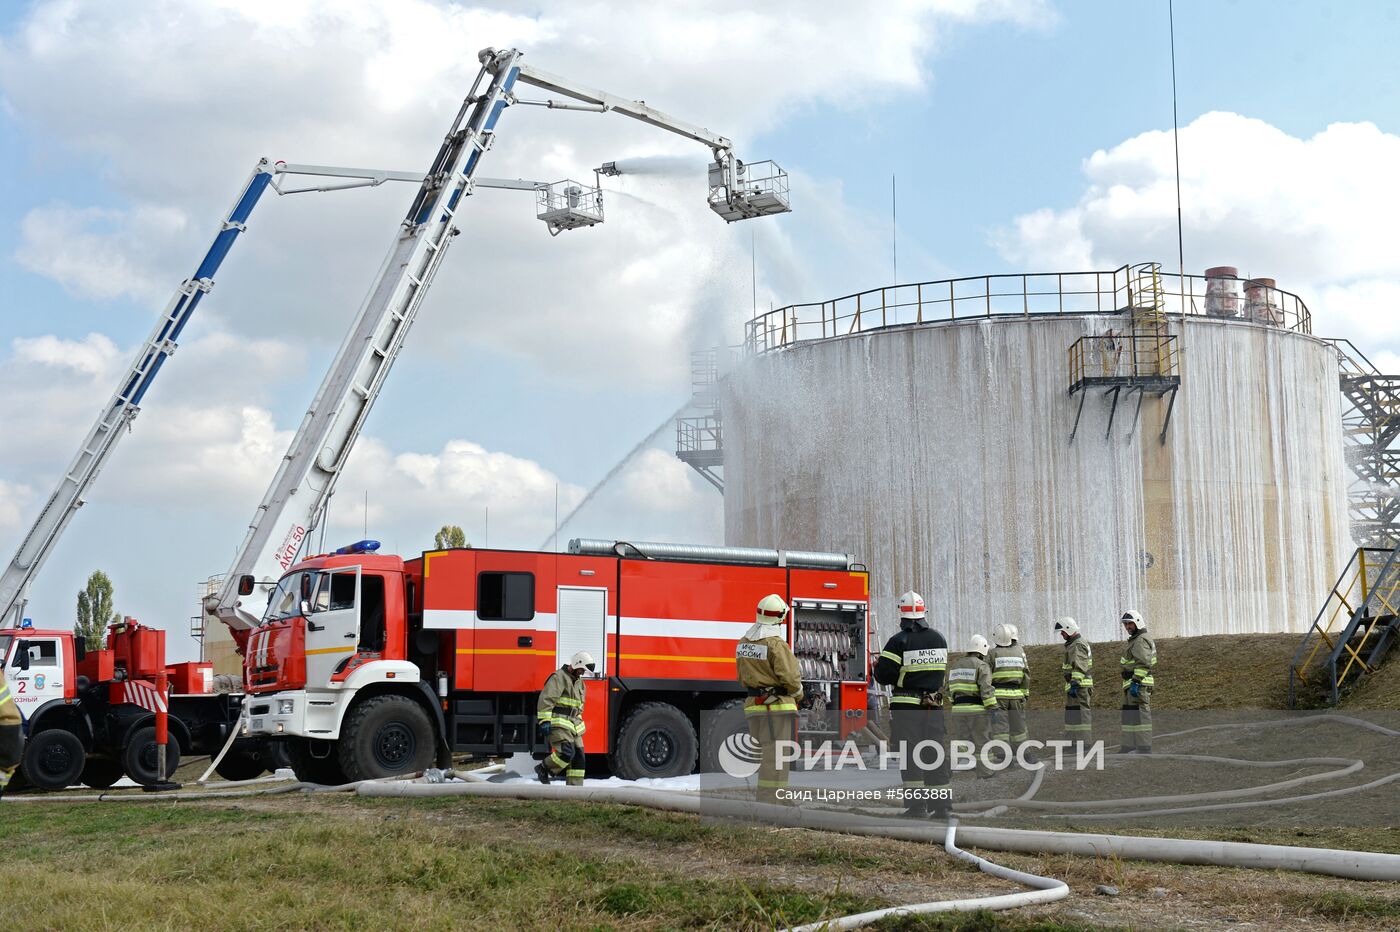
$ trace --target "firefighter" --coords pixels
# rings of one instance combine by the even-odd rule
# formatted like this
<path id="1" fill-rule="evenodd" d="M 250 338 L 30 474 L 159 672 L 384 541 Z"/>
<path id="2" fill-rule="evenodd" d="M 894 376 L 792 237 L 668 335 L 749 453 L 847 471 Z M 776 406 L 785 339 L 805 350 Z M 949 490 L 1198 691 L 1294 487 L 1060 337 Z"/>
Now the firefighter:
<path id="1" fill-rule="evenodd" d="M 17 706 L 12 697 L 2 670 L 0 670 L 0 797 L 21 761 L 24 741 L 22 731 L 22 718 Z M 1 664 L 4 657 L 0 657 Z"/>
<path id="2" fill-rule="evenodd" d="M 784 803 L 789 802 L 781 792 L 788 786 L 788 770 L 785 762 L 778 760 L 777 741 L 795 739 L 798 703 L 803 690 L 796 657 L 788 644 L 784 627 L 788 620 L 789 606 L 778 594 L 770 594 L 758 602 L 755 621 L 736 645 L 736 665 L 739 678 L 747 693 L 744 710 L 748 730 L 759 747 L 757 798 L 761 802 Z"/>
<path id="3" fill-rule="evenodd" d="M 1093 686 L 1091 645 L 1081 636 L 1076 620 L 1070 617 L 1063 617 L 1055 622 L 1055 629 L 1064 640 L 1064 656 L 1062 667 L 1065 684 L 1065 739 L 1072 741 L 1089 741 L 1092 736 L 1092 704 Z"/>
<path id="4" fill-rule="evenodd" d="M 573 655 L 569 662 L 551 674 L 542 688 L 537 705 L 537 725 L 541 741 L 549 747 L 550 754 L 536 766 L 535 772 L 541 783 L 549 784 L 552 777 L 565 774 L 567 786 L 583 786 L 585 771 L 585 758 L 582 739 L 585 728 L 583 720 L 585 689 L 584 676 L 597 668 L 589 652 L 579 651 Z"/>
<path id="5" fill-rule="evenodd" d="M 1120 618 L 1128 637 L 1120 660 L 1123 691 L 1120 752 L 1151 754 L 1152 728 L 1150 710 L 1150 697 L 1155 684 L 1153 669 L 1158 661 L 1154 640 L 1146 633 L 1146 626 L 1140 613 L 1129 609 Z"/>
<path id="6" fill-rule="evenodd" d="M 876 664 L 875 678 L 878 683 L 893 687 L 891 699 L 892 737 L 902 753 L 904 797 L 908 804 L 904 814 L 913 817 L 933 816 L 946 819 L 950 810 L 950 769 L 946 754 L 942 691 L 947 667 L 947 644 L 942 634 L 930 628 L 923 598 L 911 590 L 899 598 L 900 630 L 885 645 Z"/>
<path id="7" fill-rule="evenodd" d="M 1026 714 L 1030 691 L 1030 677 L 1024 650 L 1019 644 L 1019 633 L 1015 624 L 1001 622 L 992 631 L 993 646 L 987 656 L 998 707 L 991 735 L 992 739 L 1007 742 L 1013 752 L 1029 739 Z M 1024 755 L 1027 763 L 1036 763 L 1036 758 L 1027 750 Z"/>
<path id="8" fill-rule="evenodd" d="M 996 691 L 993 686 L 991 669 L 985 659 L 990 647 L 982 635 L 972 635 L 967 653 L 947 666 L 947 691 L 950 698 L 951 734 L 952 739 L 969 742 L 976 754 L 975 772 L 980 779 L 990 777 L 994 774 L 987 762 L 986 747 L 990 739 L 992 718 L 997 708 Z"/>

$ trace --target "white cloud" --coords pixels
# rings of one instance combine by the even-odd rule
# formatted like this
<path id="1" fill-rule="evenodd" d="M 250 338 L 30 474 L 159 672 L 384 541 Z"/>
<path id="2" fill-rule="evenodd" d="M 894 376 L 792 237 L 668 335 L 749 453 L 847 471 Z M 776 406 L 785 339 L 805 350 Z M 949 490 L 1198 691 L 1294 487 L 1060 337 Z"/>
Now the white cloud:
<path id="1" fill-rule="evenodd" d="M 1182 199 L 1187 273 L 1199 274 L 1206 266 L 1233 265 L 1244 275 L 1274 277 L 1282 288 L 1299 294 L 1314 313 L 1314 332 L 1357 338 L 1364 345 L 1400 339 L 1400 253 L 1393 248 L 1390 224 L 1400 210 L 1400 136 L 1384 132 L 1371 123 L 1336 123 L 1308 138 L 1294 137 L 1267 123 L 1233 113 L 1210 112 L 1180 130 Z M 1029 269 L 1106 268 L 1155 258 L 1174 268 L 1176 245 L 1174 169 L 1171 132 L 1149 131 L 1094 154 L 1083 163 L 1088 184 L 1077 204 L 1065 209 L 1042 208 L 1020 216 L 997 237 L 1001 252 Z"/>
<path id="2" fill-rule="evenodd" d="M 0 480 L 0 531 L 8 532 L 20 530 L 22 519 L 33 496 L 33 491 L 29 486 Z"/>
<path id="3" fill-rule="evenodd" d="M 965 24 L 997 21 L 1036 28 L 1054 20 L 1046 0 L 915 0 L 869 8 L 830 0 L 754 7 L 734 2 L 692 9 L 648 3 L 497 4 L 490 9 L 421 0 L 345 4 L 326 0 L 267 3 L 160 1 L 132 7 L 85 0 L 39 2 L 0 48 L 0 86 L 19 123 L 55 143 L 100 160 L 113 193 L 134 205 L 125 212 L 53 204 L 32 212 L 21 251 L 25 266 L 86 297 L 163 295 L 191 271 L 211 221 L 229 204 L 232 189 L 257 153 L 295 161 L 405 168 L 423 164 L 475 73 L 477 47 L 516 44 L 539 67 L 646 101 L 731 136 L 746 159 L 772 155 L 797 170 L 799 153 L 754 152 L 754 140 L 800 107 L 819 101 L 855 111 L 870 94 L 918 90 L 928 81 L 928 58 L 949 31 Z M 448 358 L 481 345 L 592 383 L 625 370 L 633 387 L 681 385 L 690 339 L 734 326 L 711 318 L 749 305 L 747 229 L 727 227 L 703 206 L 705 150 L 625 118 L 520 108 L 509 113 L 482 173 L 556 180 L 609 160 L 653 156 L 684 159 L 694 170 L 683 177 L 622 177 L 611 184 L 638 198 L 610 198 L 605 226 L 549 240 L 519 194 L 482 192 L 423 312 L 419 350 Z M 267 330 L 320 340 L 338 333 L 370 281 L 385 241 L 412 193 L 402 186 L 263 204 L 209 303 L 235 332 Z M 835 238 L 864 225 L 838 198 L 798 203 L 797 209 L 834 215 L 819 224 Z M 804 273 L 808 289 L 826 287 L 828 268 L 787 255 Z M 863 239 L 842 269 L 848 274 L 872 245 Z M 92 260 L 70 260 L 74 240 Z"/>
<path id="4" fill-rule="evenodd" d="M 87 376 L 101 376 L 111 371 L 119 355 L 117 347 L 105 335 L 90 332 L 83 340 L 69 340 L 50 335 L 46 335 L 35 338 L 19 338 L 13 341 L 14 359 L 18 364 L 35 363 L 40 365 L 68 369 Z"/>
<path id="5" fill-rule="evenodd" d="M 177 208 L 143 205 L 128 211 L 97 208 L 77 208 L 61 203 L 30 210 L 21 221 L 21 243 L 14 257 L 24 268 L 60 283 L 68 292 L 79 298 L 110 299 L 121 297 L 151 298 L 175 284 L 163 285 L 158 275 L 161 254 L 177 243 L 187 227 L 185 215 Z"/>

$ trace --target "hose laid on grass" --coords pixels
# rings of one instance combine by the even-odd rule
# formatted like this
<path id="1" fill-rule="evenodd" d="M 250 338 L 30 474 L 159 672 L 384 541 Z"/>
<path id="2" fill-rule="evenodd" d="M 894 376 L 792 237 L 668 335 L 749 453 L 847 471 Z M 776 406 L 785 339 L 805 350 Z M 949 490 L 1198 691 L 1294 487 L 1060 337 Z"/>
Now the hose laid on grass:
<path id="1" fill-rule="evenodd" d="M 1069 896 L 1070 888 L 1064 881 L 1007 868 L 958 848 L 955 843 L 956 821 L 950 821 L 946 829 L 943 847 L 951 856 L 972 864 L 983 872 L 1032 888 L 1017 893 L 937 901 L 891 907 L 812 923 L 790 929 L 786 932 L 820 932 L 856 929 L 888 918 L 950 912 L 998 911 L 1053 902 Z"/>
<path id="2" fill-rule="evenodd" d="M 978 827 L 961 829 L 961 839 L 972 847 L 1035 854 L 1049 853 L 1248 868 L 1293 870 L 1361 880 L 1400 880 L 1400 855 L 1368 852 L 1235 842 Z M 769 823 L 851 834 L 927 842 L 942 842 L 943 826 L 930 823 L 906 822 L 728 799 L 698 798 L 696 794 L 625 787 L 577 787 L 531 784 L 458 783 L 433 785 L 410 782 L 363 784 L 355 792 L 366 797 L 410 797 L 465 796 L 611 803 L 730 818 L 760 818 Z"/>

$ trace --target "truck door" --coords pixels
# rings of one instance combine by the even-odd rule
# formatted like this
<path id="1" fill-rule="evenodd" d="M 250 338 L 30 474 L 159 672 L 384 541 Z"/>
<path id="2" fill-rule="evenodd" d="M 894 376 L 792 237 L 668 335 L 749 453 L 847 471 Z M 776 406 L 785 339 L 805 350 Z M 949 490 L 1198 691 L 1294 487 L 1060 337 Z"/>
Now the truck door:
<path id="1" fill-rule="evenodd" d="M 13 700 L 26 720 L 41 706 L 50 700 L 63 697 L 66 678 L 63 666 L 64 655 L 58 637 L 34 637 L 16 638 L 6 672 Z M 28 670 L 22 669 L 21 654 L 27 652 L 29 660 Z"/>
<path id="2" fill-rule="evenodd" d="M 317 573 L 312 590 L 311 611 L 306 617 L 306 666 L 308 687 L 323 687 L 328 684 L 336 668 L 355 651 L 359 636 L 359 607 L 361 599 L 361 567 L 355 565 Z"/>

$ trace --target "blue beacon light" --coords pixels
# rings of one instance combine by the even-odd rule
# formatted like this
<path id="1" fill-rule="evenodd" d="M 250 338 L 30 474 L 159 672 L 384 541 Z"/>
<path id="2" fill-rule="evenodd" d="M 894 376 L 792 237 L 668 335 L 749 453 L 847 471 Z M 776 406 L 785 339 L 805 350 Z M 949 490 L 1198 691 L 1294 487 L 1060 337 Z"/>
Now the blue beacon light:
<path id="1" fill-rule="evenodd" d="M 373 552 L 378 550 L 381 546 L 379 541 L 375 540 L 360 540 L 350 545 L 339 548 L 333 552 L 337 555 L 348 555 Z"/>

